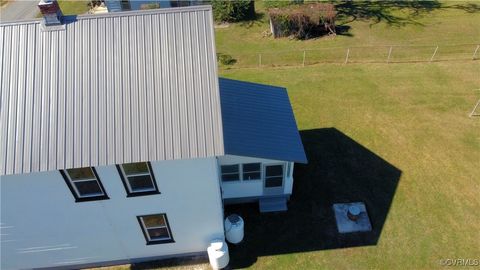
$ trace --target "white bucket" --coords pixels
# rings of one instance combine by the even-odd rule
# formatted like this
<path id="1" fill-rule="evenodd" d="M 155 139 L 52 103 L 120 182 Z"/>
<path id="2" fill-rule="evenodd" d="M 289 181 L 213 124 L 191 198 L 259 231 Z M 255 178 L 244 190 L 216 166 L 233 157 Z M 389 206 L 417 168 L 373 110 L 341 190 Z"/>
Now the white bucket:
<path id="1" fill-rule="evenodd" d="M 228 265 L 229 261 L 229 256 L 228 247 L 226 243 L 222 240 L 213 240 L 207 250 L 210 264 L 212 268 L 216 270 L 224 268 Z"/>

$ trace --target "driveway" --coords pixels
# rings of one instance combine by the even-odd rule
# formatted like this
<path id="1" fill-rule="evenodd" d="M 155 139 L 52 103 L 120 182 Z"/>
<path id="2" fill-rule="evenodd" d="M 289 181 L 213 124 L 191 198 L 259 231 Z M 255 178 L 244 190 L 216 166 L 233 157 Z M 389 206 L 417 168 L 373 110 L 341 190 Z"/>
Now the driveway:
<path id="1" fill-rule="evenodd" d="M 36 17 L 39 12 L 37 5 L 39 1 L 23 0 L 17 0 L 8 3 L 0 9 L 0 21 L 2 22 L 15 20 L 36 18 Z"/>

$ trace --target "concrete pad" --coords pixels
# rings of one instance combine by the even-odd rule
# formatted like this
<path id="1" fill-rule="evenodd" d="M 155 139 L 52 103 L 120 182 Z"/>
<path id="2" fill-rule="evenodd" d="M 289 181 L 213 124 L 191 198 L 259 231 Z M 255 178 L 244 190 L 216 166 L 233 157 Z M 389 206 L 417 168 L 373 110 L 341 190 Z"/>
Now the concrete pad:
<path id="1" fill-rule="evenodd" d="M 372 230 L 370 221 L 367 212 L 365 204 L 361 202 L 356 202 L 352 203 L 341 203 L 333 205 L 333 209 L 339 233 L 364 232 L 370 231 Z M 356 221 L 350 220 L 347 214 L 350 206 L 356 206 L 361 211 Z"/>

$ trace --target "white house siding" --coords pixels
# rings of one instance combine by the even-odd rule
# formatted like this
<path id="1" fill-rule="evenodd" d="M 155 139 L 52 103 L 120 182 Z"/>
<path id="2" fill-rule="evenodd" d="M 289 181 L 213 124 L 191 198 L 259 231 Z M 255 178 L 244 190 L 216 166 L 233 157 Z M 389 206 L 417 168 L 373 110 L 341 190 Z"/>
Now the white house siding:
<path id="1" fill-rule="evenodd" d="M 1 197 L 1 270 L 40 267 L 68 266 L 120 260 L 173 255 L 206 251 L 209 242 L 214 238 L 223 238 L 223 214 L 218 177 L 217 163 L 215 158 L 152 162 L 153 171 L 161 194 L 127 198 L 125 189 L 115 166 L 96 167 L 97 172 L 110 199 L 98 201 L 76 203 L 74 198 L 61 175 L 58 171 L 44 172 L 21 175 L 2 176 L 0 181 Z M 136 216 L 166 212 L 175 243 L 147 245 Z"/>
<path id="2" fill-rule="evenodd" d="M 222 189 L 222 195 L 223 199 L 251 198 L 254 199 L 264 195 L 263 187 L 264 165 L 273 164 L 284 164 L 285 172 L 283 195 L 291 195 L 293 186 L 293 163 L 284 161 L 258 158 L 227 155 L 224 156 L 218 157 L 219 169 L 219 175 L 220 173 L 220 165 L 228 165 L 260 162 L 262 165 L 262 180 L 235 181 L 225 182 L 220 181 Z M 291 172 L 287 175 L 286 169 L 288 164 L 291 164 Z"/>

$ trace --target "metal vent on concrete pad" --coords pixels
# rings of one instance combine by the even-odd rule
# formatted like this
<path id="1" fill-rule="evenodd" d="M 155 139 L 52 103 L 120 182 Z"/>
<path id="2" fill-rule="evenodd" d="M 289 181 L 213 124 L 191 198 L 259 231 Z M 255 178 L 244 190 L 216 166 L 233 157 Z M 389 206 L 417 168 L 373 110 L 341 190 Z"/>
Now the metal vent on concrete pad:
<path id="1" fill-rule="evenodd" d="M 352 203 L 339 203 L 333 205 L 333 209 L 335 216 L 337 227 L 339 233 L 364 232 L 371 231 L 372 229 L 365 204 L 361 202 L 356 202 Z"/>

